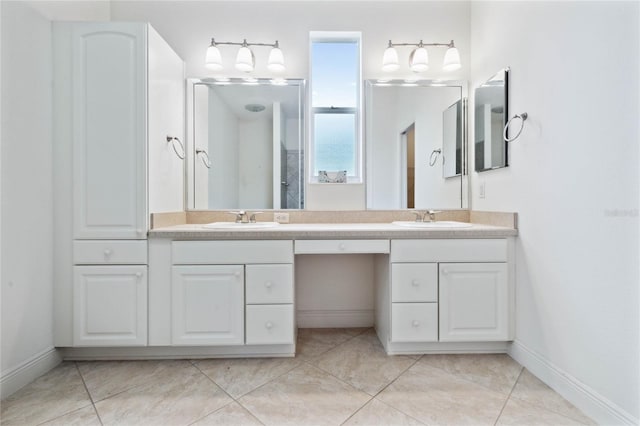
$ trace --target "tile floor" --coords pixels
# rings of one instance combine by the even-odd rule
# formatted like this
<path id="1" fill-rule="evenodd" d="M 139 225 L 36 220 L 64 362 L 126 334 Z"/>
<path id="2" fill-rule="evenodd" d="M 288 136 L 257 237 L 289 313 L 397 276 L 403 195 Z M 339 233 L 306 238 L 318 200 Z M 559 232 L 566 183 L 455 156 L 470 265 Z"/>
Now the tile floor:
<path id="1" fill-rule="evenodd" d="M 229 359 L 156 361 L 65 362 L 2 402 L 0 423 L 5 425 L 231 425 L 593 425 L 591 420 L 506 355 L 454 355 L 386 356 L 372 329 L 299 329 L 298 355 L 294 358 Z"/>

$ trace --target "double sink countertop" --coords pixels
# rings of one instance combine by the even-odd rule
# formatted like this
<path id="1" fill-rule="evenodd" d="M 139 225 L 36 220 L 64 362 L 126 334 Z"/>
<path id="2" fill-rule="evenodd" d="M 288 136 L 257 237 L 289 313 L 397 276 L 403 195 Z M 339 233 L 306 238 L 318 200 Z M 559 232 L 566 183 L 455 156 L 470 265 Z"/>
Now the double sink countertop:
<path id="1" fill-rule="evenodd" d="M 451 215 L 444 212 L 438 216 L 437 222 L 447 221 L 466 222 L 464 227 L 437 226 L 433 227 L 413 227 L 407 215 L 401 215 L 388 222 L 375 222 L 376 216 L 367 216 L 364 222 L 325 222 L 331 219 L 330 215 L 323 215 L 320 219 L 323 223 L 312 222 L 279 224 L 261 227 L 260 222 L 269 222 L 269 216 L 263 221 L 259 220 L 257 224 L 232 224 L 228 215 L 220 217 L 212 213 L 207 217 L 200 211 L 200 216 L 196 218 L 199 223 L 190 223 L 188 214 L 193 212 L 186 212 L 183 224 L 181 218 L 156 216 L 153 220 L 155 226 L 149 232 L 149 238 L 194 239 L 233 240 L 266 239 L 430 239 L 455 238 L 504 238 L 518 235 L 515 213 L 490 213 L 484 212 L 465 216 L 458 213 Z M 205 226 L 212 222 L 228 222 L 229 226 L 221 225 Z M 392 223 L 397 220 L 402 221 L 404 226 Z M 362 219 L 355 217 L 342 217 L 342 219 Z M 479 219 L 486 223 L 480 223 L 472 219 Z M 379 217 L 380 220 L 388 217 Z"/>

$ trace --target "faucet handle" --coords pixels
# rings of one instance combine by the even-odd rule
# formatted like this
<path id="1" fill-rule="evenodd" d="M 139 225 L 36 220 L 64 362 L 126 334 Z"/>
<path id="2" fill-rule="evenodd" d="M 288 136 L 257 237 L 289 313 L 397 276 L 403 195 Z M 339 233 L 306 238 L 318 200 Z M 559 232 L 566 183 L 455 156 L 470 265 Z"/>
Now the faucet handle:
<path id="1" fill-rule="evenodd" d="M 246 215 L 247 214 L 244 210 L 241 210 L 237 211 L 229 211 L 226 213 L 232 214 L 236 216 L 236 218 L 235 222 L 237 223 L 241 223 Z"/>
<path id="2" fill-rule="evenodd" d="M 257 222 L 256 221 L 255 215 L 264 213 L 260 211 L 257 212 L 254 212 L 250 214 L 249 215 L 249 222 L 253 223 Z"/>
<path id="3" fill-rule="evenodd" d="M 420 222 L 424 221 L 424 213 L 423 213 L 419 211 L 410 211 L 416 216 L 415 220 L 416 222 Z"/>
<path id="4" fill-rule="evenodd" d="M 437 213 L 441 213 L 441 211 L 428 210 L 425 214 L 425 218 L 428 214 L 429 220 L 430 222 L 434 222 L 435 220 L 435 216 Z M 424 221 L 424 217 L 423 219 Z"/>

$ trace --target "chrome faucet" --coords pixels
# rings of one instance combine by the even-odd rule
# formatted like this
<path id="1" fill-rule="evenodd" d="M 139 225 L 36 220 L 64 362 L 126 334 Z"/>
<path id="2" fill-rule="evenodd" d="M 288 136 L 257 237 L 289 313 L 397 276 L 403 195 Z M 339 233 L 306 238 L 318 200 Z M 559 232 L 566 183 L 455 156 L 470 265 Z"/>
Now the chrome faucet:
<path id="1" fill-rule="evenodd" d="M 260 214 L 264 212 L 256 212 L 250 213 L 246 211 L 242 210 L 238 210 L 240 211 L 229 211 L 228 213 L 232 214 L 236 216 L 235 221 L 237 223 L 255 223 L 256 221 L 255 215 Z"/>
<path id="2" fill-rule="evenodd" d="M 419 211 L 412 211 L 412 213 L 417 216 L 416 217 L 415 221 L 418 222 L 433 222 L 437 221 L 435 216 L 437 212 L 438 213 L 441 211 L 428 210 L 423 212 Z M 428 216 L 428 220 L 426 220 L 427 218 Z"/>

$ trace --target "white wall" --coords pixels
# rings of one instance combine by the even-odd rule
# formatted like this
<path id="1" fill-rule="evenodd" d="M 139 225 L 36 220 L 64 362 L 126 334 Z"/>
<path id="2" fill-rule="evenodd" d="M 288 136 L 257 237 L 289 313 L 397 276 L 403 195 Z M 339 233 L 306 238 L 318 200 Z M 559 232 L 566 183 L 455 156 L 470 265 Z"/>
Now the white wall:
<path id="1" fill-rule="evenodd" d="M 471 2 L 472 89 L 505 66 L 511 66 L 510 114 L 525 112 L 530 114 L 521 137 L 510 145 L 510 167 L 473 175 L 473 209 L 514 211 L 519 213 L 519 236 L 517 240 L 516 342 L 511 353 L 539 371 L 533 371 L 603 424 L 639 421 L 639 319 L 638 315 L 639 251 L 639 105 L 639 2 Z M 486 199 L 478 198 L 478 184 L 486 184 Z M 587 403 L 595 398 L 605 402 L 605 407 Z M 568 381 L 578 385 L 574 389 L 567 385 Z"/>
<path id="2" fill-rule="evenodd" d="M 1 169 L 2 269 L 2 334 L 1 367 L 3 380 L 27 360 L 53 348 L 52 303 L 52 186 L 51 103 L 52 99 L 51 76 L 51 23 L 26 5 L 12 2 L 2 2 L 2 165 Z"/>
<path id="3" fill-rule="evenodd" d="M 211 38 L 228 41 L 239 41 L 245 38 L 251 42 L 271 43 L 278 39 L 284 52 L 287 70 L 284 76 L 291 78 L 308 78 L 309 31 L 362 31 L 363 75 L 364 79 L 389 77 L 380 70 L 382 56 L 390 38 L 395 42 L 417 42 L 422 38 L 426 42 L 447 42 L 454 39 L 461 55 L 462 69 L 454 72 L 444 73 L 440 67 L 446 48 L 430 49 L 429 55 L 432 66 L 422 77 L 458 80 L 469 80 L 469 3 L 445 1 L 437 2 L 383 2 L 343 1 L 337 2 L 315 1 L 205 1 L 195 2 L 173 1 L 152 2 L 146 1 L 120 1 L 111 3 L 112 20 L 149 21 L 186 62 L 187 77 L 208 77 L 215 75 L 204 67 L 204 55 Z M 365 188 L 363 184 L 341 185 L 309 185 L 306 194 L 307 209 L 365 209 Z M 221 49 L 228 76 L 243 78 L 244 74 L 235 70 L 232 65 L 237 48 L 223 45 Z M 266 68 L 269 48 L 255 48 L 257 76 L 273 76 Z M 403 70 L 394 74 L 395 78 L 415 77 L 408 67 L 409 48 L 399 48 Z"/>

